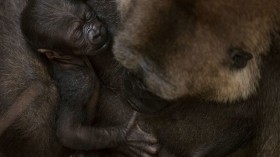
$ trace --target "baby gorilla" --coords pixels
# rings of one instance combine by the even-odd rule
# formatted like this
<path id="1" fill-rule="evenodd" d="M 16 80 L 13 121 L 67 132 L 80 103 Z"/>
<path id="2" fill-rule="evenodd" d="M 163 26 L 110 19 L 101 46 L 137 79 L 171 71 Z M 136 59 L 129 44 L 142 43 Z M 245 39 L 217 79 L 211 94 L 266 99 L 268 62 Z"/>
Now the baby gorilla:
<path id="1" fill-rule="evenodd" d="M 57 133 L 58 137 L 63 144 L 68 147 L 77 150 L 91 150 L 116 147 L 122 145 L 127 145 L 129 149 L 137 152 L 141 152 L 141 156 L 147 156 L 156 152 L 157 148 L 157 140 L 152 136 L 142 131 L 135 122 L 136 114 L 133 115 L 127 126 L 109 127 L 92 127 L 86 125 L 87 118 L 86 107 L 95 108 L 99 88 L 97 79 L 91 65 L 88 61 L 86 55 L 94 55 L 106 48 L 109 44 L 109 40 L 106 29 L 96 16 L 93 10 L 85 3 L 79 0 L 31 0 L 23 12 L 21 19 L 21 29 L 31 47 L 44 54 L 49 60 L 49 64 L 53 79 L 57 82 L 57 86 L 60 94 L 60 102 L 58 106 L 57 121 Z"/>

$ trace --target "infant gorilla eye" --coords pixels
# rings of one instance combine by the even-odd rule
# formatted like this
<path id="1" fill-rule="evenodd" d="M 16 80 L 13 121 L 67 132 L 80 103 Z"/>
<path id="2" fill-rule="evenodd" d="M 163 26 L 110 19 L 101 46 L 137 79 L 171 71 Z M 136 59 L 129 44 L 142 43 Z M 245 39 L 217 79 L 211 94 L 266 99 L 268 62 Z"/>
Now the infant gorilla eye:
<path id="1" fill-rule="evenodd" d="M 251 60 L 253 57 L 253 55 L 248 52 L 245 51 L 239 48 L 233 48 L 231 49 L 230 49 L 229 53 L 232 63 L 232 67 L 235 69 L 240 69 L 245 68 L 249 60 Z"/>
<path id="2" fill-rule="evenodd" d="M 92 12 L 87 12 L 85 15 L 85 19 L 86 21 L 90 21 L 96 19 L 96 15 L 95 12 L 91 11 Z"/>

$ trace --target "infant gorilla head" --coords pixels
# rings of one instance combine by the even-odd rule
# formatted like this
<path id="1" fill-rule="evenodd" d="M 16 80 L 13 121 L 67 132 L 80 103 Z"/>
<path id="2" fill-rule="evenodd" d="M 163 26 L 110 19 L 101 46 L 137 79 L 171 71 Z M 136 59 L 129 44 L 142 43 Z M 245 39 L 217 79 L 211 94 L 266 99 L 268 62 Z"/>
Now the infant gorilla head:
<path id="1" fill-rule="evenodd" d="M 207 1 L 161 0 L 120 0 L 119 5 L 122 23 L 121 29 L 115 40 L 114 51 L 115 57 L 121 64 L 132 72 L 143 84 L 137 88 L 133 86 L 135 93 L 139 92 L 139 89 L 146 90 L 166 100 L 175 100 L 180 98 L 195 97 L 218 102 L 230 102 L 238 100 L 244 100 L 254 93 L 258 85 L 260 74 L 260 57 L 269 50 L 271 36 L 275 31 L 276 20 L 278 2 L 273 0 L 268 3 L 264 0 L 250 0 L 246 1 L 232 0 L 226 2 L 222 0 Z"/>
<path id="2" fill-rule="evenodd" d="M 68 1 L 47 0 L 49 1 L 39 0 L 30 0 L 27 8 L 22 12 L 21 21 L 21 29 L 27 40 L 31 45 L 34 48 L 40 51 L 52 50 L 53 52 L 57 52 L 62 55 L 64 54 L 71 55 L 93 55 L 101 51 L 107 47 L 109 43 L 109 40 L 106 28 L 99 20 L 96 16 L 93 10 L 83 1 L 76 1 L 72 0 Z"/>

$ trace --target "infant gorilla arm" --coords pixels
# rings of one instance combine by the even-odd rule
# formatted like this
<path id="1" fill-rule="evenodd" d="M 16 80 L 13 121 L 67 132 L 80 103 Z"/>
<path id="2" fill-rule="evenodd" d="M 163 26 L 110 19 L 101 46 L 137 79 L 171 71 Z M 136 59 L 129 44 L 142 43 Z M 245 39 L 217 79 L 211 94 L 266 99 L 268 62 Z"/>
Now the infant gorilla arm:
<path id="1" fill-rule="evenodd" d="M 129 149 L 143 151 L 141 156 L 149 156 L 157 152 L 157 140 L 152 136 L 142 131 L 135 122 L 136 118 L 136 114 L 133 115 L 127 126 L 105 127 L 93 127 L 85 124 L 87 119 L 85 111 L 86 103 L 90 106 L 95 106 L 96 102 L 98 85 L 97 82 L 96 77 L 92 69 L 91 65 L 86 57 L 72 56 L 61 56 L 57 53 L 51 54 L 50 53 L 46 55 L 49 59 L 53 77 L 57 82 L 58 87 L 61 99 L 59 105 L 59 109 L 57 115 L 57 133 L 58 137 L 64 145 L 70 148 L 78 150 L 85 150 L 89 151 L 95 149 L 100 149 L 117 147 L 123 145 L 127 145 Z"/>
<path id="2" fill-rule="evenodd" d="M 83 150 L 89 150 L 106 148 L 115 147 L 126 143 L 127 138 L 130 134 L 133 134 L 134 138 L 139 138 L 146 135 L 141 132 L 138 128 L 134 129 L 135 125 L 135 115 L 132 119 L 130 123 L 127 127 L 123 126 L 117 127 L 98 128 L 84 125 L 86 119 L 85 106 L 89 101 L 95 103 L 96 98 L 95 96 L 92 98 L 92 91 L 96 91 L 96 78 L 91 70 L 91 66 L 85 57 L 79 57 L 67 56 L 67 61 L 74 60 L 73 64 L 64 62 L 64 56 L 56 56 L 51 58 L 50 59 L 50 64 L 52 71 L 52 75 L 57 84 L 61 98 L 59 106 L 57 121 L 57 134 L 62 143 L 66 146 L 74 149 Z M 153 137 L 148 136 L 147 134 L 148 140 L 154 141 Z M 62 62 L 59 61 L 61 57 Z M 55 60 L 51 59 L 55 57 Z"/>
<path id="3" fill-rule="evenodd" d="M 78 150 L 90 150 L 115 147 L 122 145 L 128 145 L 128 148 L 138 151 L 141 150 L 141 156 L 149 156 L 155 153 L 157 149 L 156 143 L 157 141 L 154 137 L 142 131 L 135 122 L 136 113 L 131 119 L 127 126 L 97 128 L 97 127 L 86 126 L 86 107 L 91 106 L 95 108 L 98 90 L 98 82 L 90 63 L 85 55 L 93 55 L 99 52 L 106 48 L 109 42 L 106 29 L 94 14 L 90 7 L 81 1 L 68 0 L 63 1 L 49 0 L 31 0 L 23 12 L 21 19 L 21 25 L 22 31 L 31 47 L 46 55 L 49 60 L 49 65 L 52 72 L 52 77 L 57 83 L 60 96 L 59 109 L 57 115 L 57 133 L 58 137 L 64 145 L 70 148 Z"/>

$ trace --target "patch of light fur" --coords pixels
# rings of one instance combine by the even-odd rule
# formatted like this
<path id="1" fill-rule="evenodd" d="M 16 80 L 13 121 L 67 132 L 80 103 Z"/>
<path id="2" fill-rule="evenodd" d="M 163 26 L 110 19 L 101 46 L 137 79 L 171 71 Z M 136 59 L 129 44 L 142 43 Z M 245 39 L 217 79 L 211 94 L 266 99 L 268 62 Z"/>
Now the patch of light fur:
<path id="1" fill-rule="evenodd" d="M 260 77 L 260 74 L 256 63 L 252 63 L 251 65 L 244 69 L 240 71 L 232 72 L 231 76 L 229 81 L 228 82 L 228 86 L 224 87 L 221 88 L 217 95 L 217 101 L 224 102 L 231 102 L 240 100 L 244 100 L 254 93 L 255 93 L 258 85 L 258 81 Z"/>

